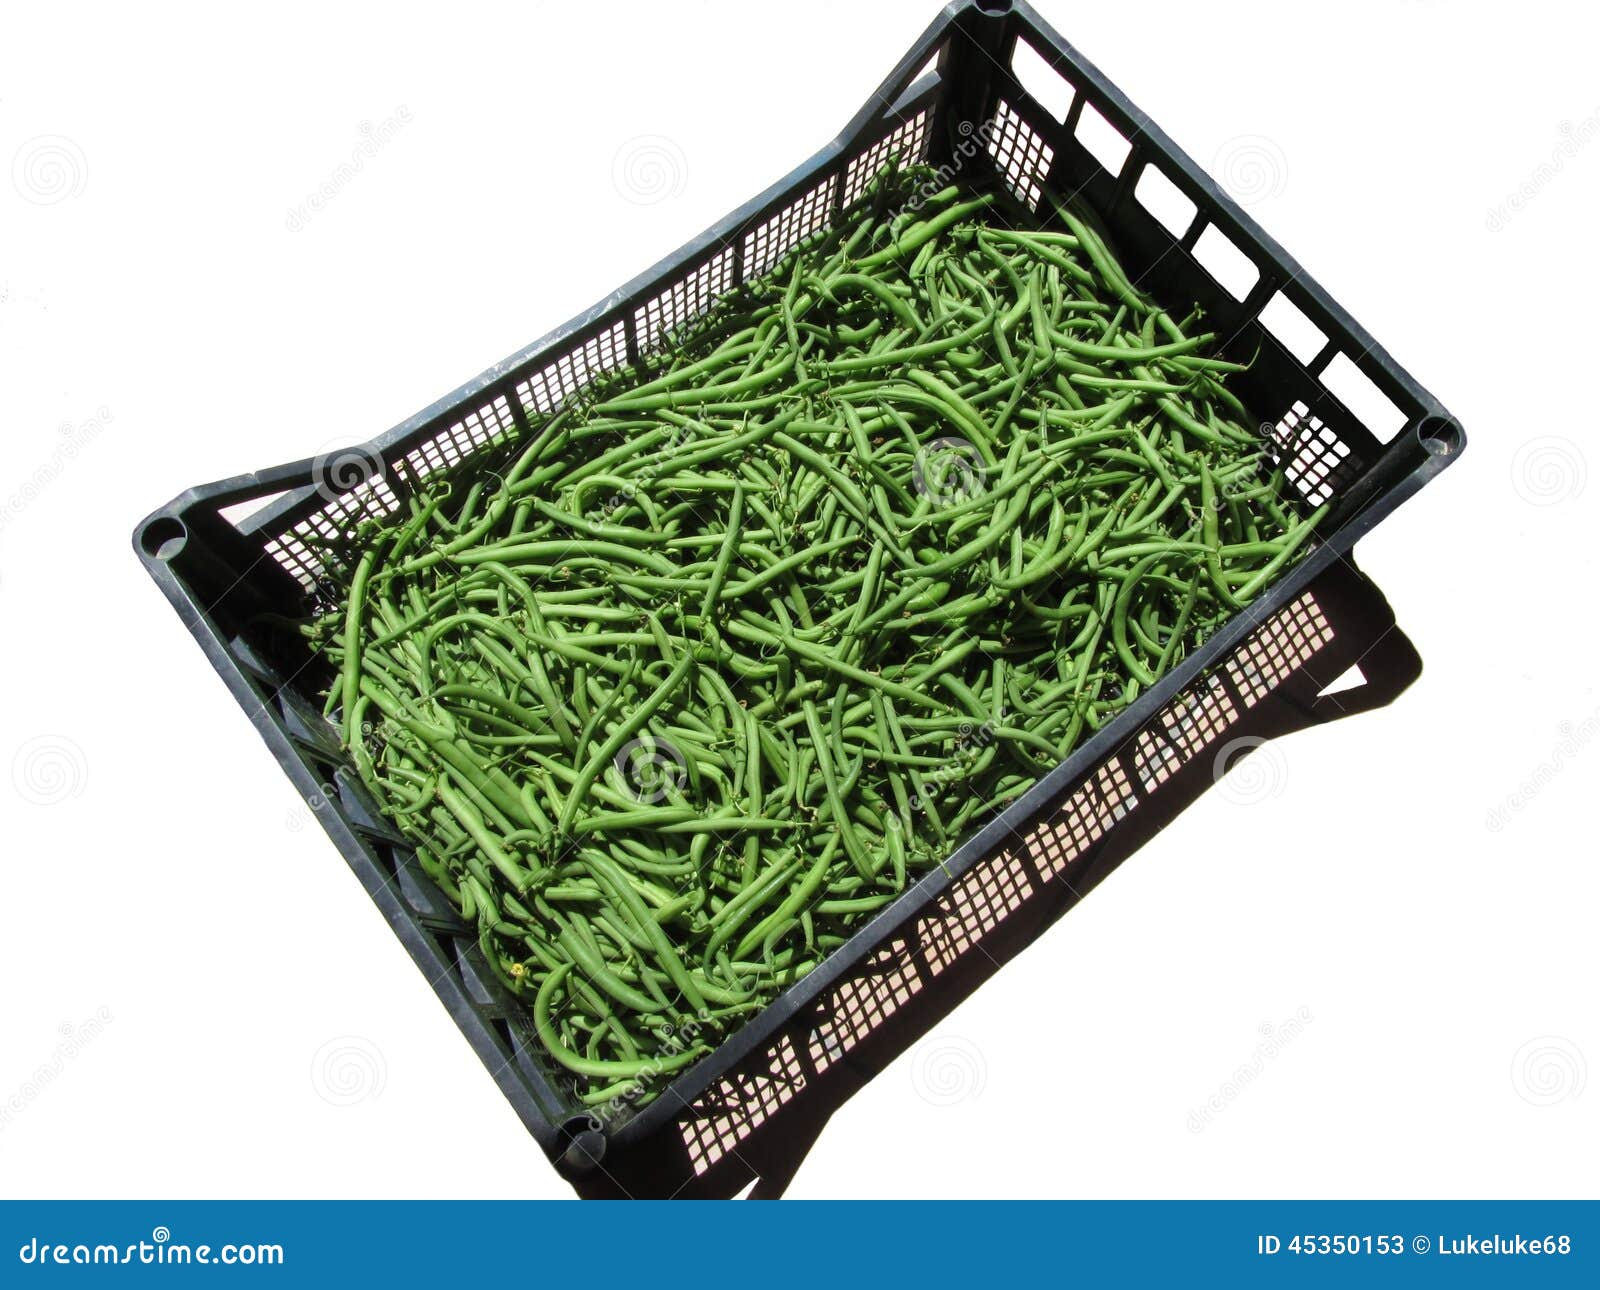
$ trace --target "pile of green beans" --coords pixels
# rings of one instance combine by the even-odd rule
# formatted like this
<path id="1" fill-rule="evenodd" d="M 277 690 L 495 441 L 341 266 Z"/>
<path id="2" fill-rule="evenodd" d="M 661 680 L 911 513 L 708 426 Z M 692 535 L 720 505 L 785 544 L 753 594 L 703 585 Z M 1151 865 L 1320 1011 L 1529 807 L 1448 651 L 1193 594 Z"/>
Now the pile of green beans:
<path id="1" fill-rule="evenodd" d="M 1226 384 L 1234 371 L 1196 317 L 1174 318 L 1131 283 L 1088 218 L 1068 208 L 1013 228 L 988 197 L 929 190 L 926 172 L 887 167 L 859 204 L 641 366 L 605 380 L 511 442 L 441 474 L 327 553 L 340 590 L 335 608 L 301 627 L 335 675 L 326 698 L 364 782 L 471 925 L 504 984 L 528 1001 L 540 1040 L 586 1104 L 639 1104 L 817 964 L 998 809 L 1028 789 L 1271 582 L 1303 550 L 1321 513 L 1301 514 L 1284 501 L 1252 419 Z"/>

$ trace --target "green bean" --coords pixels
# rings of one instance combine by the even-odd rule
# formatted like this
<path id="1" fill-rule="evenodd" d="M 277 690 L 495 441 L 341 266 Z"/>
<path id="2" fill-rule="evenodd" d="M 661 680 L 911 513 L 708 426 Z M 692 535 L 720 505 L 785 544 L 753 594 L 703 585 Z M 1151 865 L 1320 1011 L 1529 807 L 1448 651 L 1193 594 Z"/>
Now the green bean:
<path id="1" fill-rule="evenodd" d="M 858 261 L 861 270 L 871 270 L 901 258 L 930 242 L 946 229 L 987 207 L 993 199 L 986 195 L 967 202 L 953 206 L 933 217 L 904 231 L 889 246 Z"/>
<path id="2" fill-rule="evenodd" d="M 577 1073 L 614 1079 L 634 1079 L 647 1072 L 669 1072 L 679 1069 L 697 1059 L 701 1051 L 692 1047 L 675 1054 L 654 1055 L 647 1059 L 618 1061 L 590 1059 L 572 1050 L 561 1042 L 550 1021 L 551 999 L 571 969 L 573 964 L 563 964 L 546 975 L 536 995 L 533 1012 L 536 1031 L 545 1047 L 560 1064 Z"/>

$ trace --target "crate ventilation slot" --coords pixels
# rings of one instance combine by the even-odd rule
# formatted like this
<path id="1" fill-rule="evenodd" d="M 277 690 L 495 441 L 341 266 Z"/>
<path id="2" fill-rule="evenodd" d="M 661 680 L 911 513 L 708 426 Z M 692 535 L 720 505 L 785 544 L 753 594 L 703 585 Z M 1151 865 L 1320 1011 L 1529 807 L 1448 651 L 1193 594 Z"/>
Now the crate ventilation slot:
<path id="1" fill-rule="evenodd" d="M 833 199 L 837 178 L 830 175 L 826 180 L 746 235 L 743 246 L 744 272 L 747 279 L 763 273 L 801 242 L 825 228 L 831 219 Z"/>
<path id="2" fill-rule="evenodd" d="M 486 446 L 509 439 L 515 433 L 515 423 L 509 399 L 503 394 L 452 425 L 442 433 L 427 441 L 407 455 L 400 464 L 400 471 L 414 487 L 419 487 L 435 472 L 453 467 Z"/>
<path id="3" fill-rule="evenodd" d="M 1160 167 L 1152 163 L 1144 167 L 1134 187 L 1134 199 L 1151 214 L 1174 239 L 1182 238 L 1193 223 L 1198 207 Z"/>
<path id="4" fill-rule="evenodd" d="M 1136 738 L 1134 756 L 1135 770 L 1143 792 L 1153 792 L 1191 761 L 1230 727 L 1238 718 L 1238 710 L 1219 677 L 1214 675 L 1179 696 Z"/>
<path id="5" fill-rule="evenodd" d="M 680 328 L 704 314 L 721 294 L 733 285 L 734 253 L 731 247 L 725 249 L 638 308 L 634 315 L 634 327 L 640 353 L 648 353 L 660 346 L 670 348 L 674 329 Z"/>
<path id="6" fill-rule="evenodd" d="M 362 519 L 384 516 L 398 507 L 400 501 L 382 474 L 374 474 L 264 545 L 264 552 L 287 572 L 296 578 L 307 591 L 314 591 L 325 576 L 326 566 L 320 549 L 323 541 L 337 541 L 349 534 Z"/>
<path id="7" fill-rule="evenodd" d="M 1382 443 L 1389 444 L 1398 434 L 1409 419 L 1356 364 L 1345 354 L 1341 353 L 1334 356 L 1319 375 L 1323 385 Z"/>
<path id="8" fill-rule="evenodd" d="M 893 157 L 902 166 L 919 163 L 926 159 L 931 109 L 923 109 L 851 161 L 846 169 L 842 201 L 847 208 L 858 199 L 874 175 Z"/>
<path id="9" fill-rule="evenodd" d="M 1296 401 L 1275 426 L 1265 427 L 1266 435 L 1275 450 L 1275 458 L 1284 465 L 1285 477 L 1313 507 L 1328 501 L 1343 482 L 1342 468 L 1352 449 L 1320 418 L 1310 413 L 1305 403 Z"/>
<path id="10" fill-rule="evenodd" d="M 1112 177 L 1119 175 L 1131 149 L 1131 144 L 1123 134 L 1103 116 L 1093 104 L 1085 101 L 1074 130 L 1074 137 Z"/>
<path id="11" fill-rule="evenodd" d="M 626 343 L 624 322 L 619 321 L 519 383 L 515 388 L 516 395 L 528 415 L 551 413 L 598 376 L 622 366 L 626 361 Z"/>
<path id="12" fill-rule="evenodd" d="M 1194 259 L 1236 300 L 1243 301 L 1260 278 L 1260 271 L 1252 259 L 1242 250 L 1217 226 L 1213 224 L 1205 227 L 1193 249 Z"/>
<path id="13" fill-rule="evenodd" d="M 1022 119 L 1008 103 L 1002 99 L 988 130 L 987 147 L 1014 195 L 1031 209 L 1037 210 L 1045 178 L 1054 159 L 1054 151 L 1035 130 Z"/>
<path id="14" fill-rule="evenodd" d="M 1281 291 L 1275 293 L 1261 311 L 1258 320 L 1302 365 L 1310 365 L 1327 343 L 1327 335 L 1287 296 Z"/>
<path id="15" fill-rule="evenodd" d="M 1058 71 L 1026 40 L 1017 39 L 1011 61 L 1012 71 L 1021 87 L 1058 123 L 1064 122 L 1075 96 L 1075 87 Z"/>
<path id="16" fill-rule="evenodd" d="M 696 1106 L 706 1110 L 705 1118 L 683 1123 L 684 1142 L 696 1175 L 705 1173 L 778 1110 L 806 1087 L 806 1077 L 793 1042 L 786 1035 L 769 1053 L 773 1062 L 768 1075 L 734 1074 L 718 1082 Z"/>
<path id="17" fill-rule="evenodd" d="M 1297 669 L 1333 640 L 1333 629 L 1311 593 L 1306 592 L 1257 631 L 1226 661 L 1225 672 L 1244 709 L 1248 711 L 1273 691 Z"/>

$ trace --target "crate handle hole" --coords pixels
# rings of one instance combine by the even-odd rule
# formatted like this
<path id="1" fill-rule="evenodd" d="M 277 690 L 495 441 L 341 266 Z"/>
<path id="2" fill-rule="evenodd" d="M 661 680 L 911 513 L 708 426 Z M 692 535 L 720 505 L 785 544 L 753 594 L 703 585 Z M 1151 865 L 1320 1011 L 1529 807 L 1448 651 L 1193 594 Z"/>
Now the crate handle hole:
<path id="1" fill-rule="evenodd" d="M 152 520 L 141 532 L 140 543 L 142 550 L 151 558 L 169 562 L 178 556 L 187 542 L 188 532 L 182 521 L 173 516 L 161 516 Z"/>
<path id="2" fill-rule="evenodd" d="M 1324 386 L 1344 405 L 1346 409 L 1382 443 L 1390 443 L 1401 433 L 1409 418 L 1348 355 L 1338 352 L 1324 367 L 1319 378 Z"/>
<path id="3" fill-rule="evenodd" d="M 994 16 L 1001 16 L 1009 14 L 1013 8 L 1012 0 L 976 0 L 976 6 L 980 12 Z"/>
<path id="4" fill-rule="evenodd" d="M 1236 300 L 1243 301 L 1259 279 L 1260 271 L 1253 260 L 1215 224 L 1208 224 L 1195 244 L 1192 253 L 1194 259 Z"/>
<path id="5" fill-rule="evenodd" d="M 1327 343 L 1327 335 L 1281 290 L 1274 294 L 1260 312 L 1257 320 L 1303 365 L 1310 365 Z"/>
<path id="6" fill-rule="evenodd" d="M 1107 172 L 1114 176 L 1119 176 L 1131 150 L 1131 144 L 1121 131 L 1114 125 L 1091 103 L 1085 102 L 1074 131 L 1075 138 Z"/>
<path id="7" fill-rule="evenodd" d="M 1025 39 L 1017 39 L 1011 58 L 1012 71 L 1021 86 L 1057 123 L 1064 123 L 1076 93 L 1073 85 Z"/>
<path id="8" fill-rule="evenodd" d="M 1460 425 L 1453 421 L 1441 418 L 1430 417 L 1423 420 L 1417 428 L 1417 436 L 1422 447 L 1432 456 L 1449 457 L 1460 451 L 1464 438 Z"/>
<path id="9" fill-rule="evenodd" d="M 1152 163 L 1144 167 L 1134 187 L 1134 199 L 1146 210 L 1175 238 L 1181 238 L 1192 223 L 1198 207 L 1160 167 Z"/>
<path id="10" fill-rule="evenodd" d="M 572 1116 L 561 1125 L 560 1137 L 563 1147 L 558 1159 L 561 1169 L 570 1177 L 586 1173 L 599 1165 L 604 1156 L 607 1142 L 602 1121 L 596 1114 Z"/>

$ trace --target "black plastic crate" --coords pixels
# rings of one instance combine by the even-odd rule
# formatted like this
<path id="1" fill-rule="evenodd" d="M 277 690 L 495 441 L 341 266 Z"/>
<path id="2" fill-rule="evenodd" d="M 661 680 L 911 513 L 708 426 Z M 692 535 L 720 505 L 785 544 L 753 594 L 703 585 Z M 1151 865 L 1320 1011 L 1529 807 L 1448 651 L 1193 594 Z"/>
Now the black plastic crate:
<path id="1" fill-rule="evenodd" d="M 837 139 L 779 182 L 602 302 L 362 447 L 190 489 L 145 519 L 134 533 L 139 554 L 411 953 L 539 1144 L 584 1194 L 728 1195 L 760 1177 L 765 1194 L 780 1191 L 829 1113 L 1203 791 L 1228 762 L 1277 734 L 1391 701 L 1421 670 L 1383 599 L 1349 559 L 1358 538 L 1454 459 L 1466 442 L 1458 423 L 1121 93 L 1022 2 L 967 0 L 946 7 Z M 889 156 L 929 163 L 971 187 L 1002 187 L 1031 210 L 1047 195 L 1078 195 L 1109 227 L 1130 276 L 1169 305 L 1203 305 L 1229 356 L 1256 359 L 1235 385 L 1307 503 L 1333 503 L 1315 548 L 1269 591 L 802 980 L 643 1107 L 601 1123 L 559 1090 L 524 1009 L 482 963 L 475 935 L 420 870 L 404 839 L 382 819 L 342 753 L 304 664 L 243 626 L 262 611 L 301 615 L 322 591 L 323 571 L 308 536 L 346 534 L 360 518 L 385 514 L 430 475 L 520 434 L 603 375 L 632 362 L 839 215 Z M 1366 425 L 1323 382 L 1336 364 L 1344 382 L 1371 383 L 1363 404 L 1393 407 L 1386 424 Z M 1230 245 L 1236 271 L 1219 283 L 1193 254 L 1202 240 Z M 1301 315 L 1293 351 L 1260 316 Z M 1060 120 L 1016 76 L 1020 66 L 1043 97 L 1071 100 Z M 1365 683 L 1330 695 L 1322 689 L 1353 665 Z M 1161 219 L 1145 205 L 1150 184 L 1167 189 Z"/>

